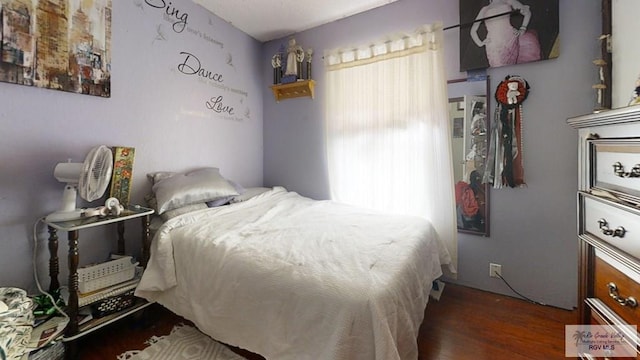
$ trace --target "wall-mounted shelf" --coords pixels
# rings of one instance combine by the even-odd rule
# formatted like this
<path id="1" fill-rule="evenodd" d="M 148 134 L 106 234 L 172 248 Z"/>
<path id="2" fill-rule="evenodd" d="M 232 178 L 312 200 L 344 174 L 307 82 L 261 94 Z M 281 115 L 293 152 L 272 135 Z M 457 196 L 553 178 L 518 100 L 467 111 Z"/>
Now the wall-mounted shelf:
<path id="1" fill-rule="evenodd" d="M 273 92 L 276 102 L 278 102 L 283 99 L 286 99 L 300 97 L 309 97 L 314 98 L 314 92 L 315 80 L 304 80 L 302 81 L 297 81 L 292 83 L 272 85 L 271 88 Z"/>

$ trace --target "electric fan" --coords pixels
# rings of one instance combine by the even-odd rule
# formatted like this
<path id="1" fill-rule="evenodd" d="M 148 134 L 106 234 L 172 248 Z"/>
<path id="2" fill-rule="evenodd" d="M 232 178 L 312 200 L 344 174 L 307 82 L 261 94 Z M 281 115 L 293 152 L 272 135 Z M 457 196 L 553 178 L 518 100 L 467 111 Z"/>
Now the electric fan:
<path id="1" fill-rule="evenodd" d="M 111 150 L 104 144 L 91 149 L 83 163 L 58 163 L 54 170 L 54 176 L 57 180 L 66 184 L 63 194 L 61 208 L 45 217 L 45 222 L 54 222 L 75 220 L 95 216 L 105 216 L 109 214 L 119 215 L 124 209 L 116 198 L 108 198 L 104 206 L 86 209 L 87 208 L 78 209 L 76 203 L 77 195 L 90 202 L 94 201 L 103 196 L 110 181 L 113 165 L 113 156 Z"/>

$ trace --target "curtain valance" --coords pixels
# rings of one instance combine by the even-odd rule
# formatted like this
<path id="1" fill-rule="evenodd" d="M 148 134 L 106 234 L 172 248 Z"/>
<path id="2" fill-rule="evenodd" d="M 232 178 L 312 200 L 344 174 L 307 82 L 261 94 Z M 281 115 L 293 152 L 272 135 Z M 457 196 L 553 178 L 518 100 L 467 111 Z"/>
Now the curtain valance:
<path id="1" fill-rule="evenodd" d="M 438 35 L 442 33 L 442 24 L 438 23 L 435 24 L 425 25 L 411 34 L 397 34 L 366 45 L 330 50 L 325 52 L 324 58 L 327 71 L 331 71 L 349 67 L 357 66 L 423 52 L 429 50 L 439 50 L 442 46 L 442 41 Z"/>

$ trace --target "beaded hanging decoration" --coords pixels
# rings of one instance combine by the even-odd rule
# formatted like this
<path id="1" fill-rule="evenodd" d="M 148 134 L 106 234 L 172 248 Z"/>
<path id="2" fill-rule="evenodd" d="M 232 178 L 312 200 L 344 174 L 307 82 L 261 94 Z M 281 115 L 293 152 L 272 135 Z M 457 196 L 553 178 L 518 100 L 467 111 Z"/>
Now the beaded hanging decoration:
<path id="1" fill-rule="evenodd" d="M 527 97 L 530 89 L 529 84 L 522 77 L 509 75 L 497 87 L 495 95 L 497 102 L 494 125 L 490 148 L 495 152 L 491 154 L 494 159 L 493 176 L 494 188 L 500 188 L 504 186 L 519 187 L 526 185 L 524 175 L 522 123 L 523 119 L 522 104 Z M 500 176 L 499 180 L 494 177 Z"/>

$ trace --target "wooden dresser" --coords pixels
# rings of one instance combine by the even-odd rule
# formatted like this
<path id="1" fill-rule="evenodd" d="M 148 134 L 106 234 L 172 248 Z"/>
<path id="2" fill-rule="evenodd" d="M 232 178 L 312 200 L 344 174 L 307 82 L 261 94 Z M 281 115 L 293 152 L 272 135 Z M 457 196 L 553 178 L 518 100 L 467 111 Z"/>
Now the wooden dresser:
<path id="1" fill-rule="evenodd" d="M 578 296 L 579 322 L 583 324 L 616 325 L 640 325 L 640 214 L 640 105 L 567 119 L 568 124 L 579 131 L 578 171 L 578 188 L 577 201 L 578 207 L 577 234 L 579 243 Z M 625 334 L 637 344 L 637 332 Z M 596 358 L 585 354 L 584 358 Z"/>

